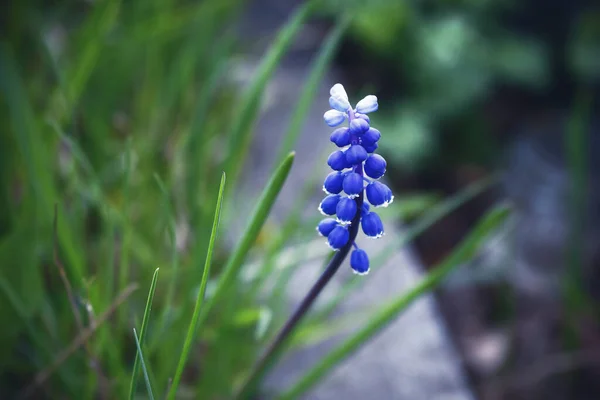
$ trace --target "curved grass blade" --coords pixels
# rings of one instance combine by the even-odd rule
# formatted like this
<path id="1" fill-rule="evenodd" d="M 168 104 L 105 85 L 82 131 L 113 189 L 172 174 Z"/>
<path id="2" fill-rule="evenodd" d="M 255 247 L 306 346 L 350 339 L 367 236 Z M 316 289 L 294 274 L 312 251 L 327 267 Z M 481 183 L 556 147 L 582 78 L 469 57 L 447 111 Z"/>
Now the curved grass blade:
<path id="1" fill-rule="evenodd" d="M 211 262 L 219 224 L 226 178 L 225 172 L 223 173 L 221 179 L 217 200 L 213 223 L 201 283 L 192 317 L 174 378 L 168 393 L 167 399 L 175 399 L 177 389 L 184 371 L 185 365 L 189 356 L 194 339 L 200 323 L 199 319 L 205 294 L 207 284 L 210 273 Z"/>
<path id="2" fill-rule="evenodd" d="M 254 243 L 267 218 L 270 211 L 291 169 L 296 154 L 292 151 L 283 161 L 274 173 L 258 201 L 249 224 L 246 229 L 239 244 L 230 258 L 222 274 L 219 278 L 214 295 L 209 300 L 201 315 L 201 322 L 205 318 L 214 304 L 218 302 L 232 282 L 236 278 L 248 252 Z"/>
<path id="3" fill-rule="evenodd" d="M 252 137 L 253 126 L 259 112 L 262 95 L 269 80 L 283 56 L 292 43 L 295 37 L 317 2 L 309 0 L 300 6 L 292 15 L 288 21 L 279 32 L 275 40 L 262 60 L 251 85 L 243 96 L 237 117 L 234 121 L 229 140 L 226 164 L 226 170 L 235 184 L 238 175 L 245 160 Z"/>
<path id="4" fill-rule="evenodd" d="M 139 362 L 141 361 L 147 383 L 149 395 L 151 397 L 151 390 L 147 376 L 147 372 L 144 363 L 140 346 L 140 343 L 143 343 L 146 335 L 149 320 L 152 306 L 153 299 L 156 287 L 159 269 L 158 267 L 154 273 L 152 278 L 144 313 L 140 332 L 139 343 L 134 327 L 134 335 L 136 335 L 136 342 L 138 345 L 138 351 L 135 358 L 130 388 L 129 399 L 133 400 L 135 393 L 137 381 L 137 377 L 139 366 Z"/>
<path id="5" fill-rule="evenodd" d="M 137 361 L 138 355 L 141 362 L 143 372 L 147 390 L 150 400 L 154 400 L 154 397 L 148 373 L 145 362 L 143 356 L 141 346 L 135 328 L 133 328 L 133 331 L 137 349 L 136 358 Z"/>
<path id="6" fill-rule="evenodd" d="M 509 213 L 509 208 L 505 206 L 498 206 L 485 215 L 478 224 L 445 261 L 435 268 L 412 289 L 398 298 L 393 300 L 387 305 L 382 307 L 366 326 L 361 329 L 324 357 L 286 392 L 280 398 L 285 400 L 296 399 L 317 384 L 335 367 L 342 361 L 351 355 L 381 331 L 414 301 L 423 295 L 434 289 L 457 267 L 472 257 L 492 232 L 504 222 Z"/>

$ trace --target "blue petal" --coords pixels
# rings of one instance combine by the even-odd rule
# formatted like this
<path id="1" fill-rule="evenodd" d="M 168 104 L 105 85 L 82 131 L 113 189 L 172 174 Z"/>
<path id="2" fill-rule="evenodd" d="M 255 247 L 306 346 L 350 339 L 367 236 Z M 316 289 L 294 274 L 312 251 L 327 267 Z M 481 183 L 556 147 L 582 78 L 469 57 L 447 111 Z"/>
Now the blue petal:
<path id="1" fill-rule="evenodd" d="M 340 171 L 348 167 L 348 163 L 347 161 L 346 154 L 339 150 L 330 154 L 328 158 L 327 163 L 333 170 Z"/>
<path id="2" fill-rule="evenodd" d="M 377 143 L 378 140 L 380 139 L 381 135 L 380 131 L 374 128 L 369 128 L 364 134 L 361 138 L 361 140 L 362 144 L 366 146 L 370 146 Z"/>
<path id="3" fill-rule="evenodd" d="M 327 194 L 338 194 L 343 190 L 344 174 L 340 172 L 332 172 L 326 177 L 324 182 L 323 189 Z"/>
<path id="4" fill-rule="evenodd" d="M 371 145 L 364 145 L 364 147 L 368 154 L 369 153 L 373 153 L 378 147 L 378 145 L 379 144 L 375 143 Z"/>
<path id="5" fill-rule="evenodd" d="M 331 232 L 338 224 L 336 220 L 332 218 L 326 218 L 319 222 L 319 223 L 317 227 L 317 231 L 319 235 L 327 237 Z"/>
<path id="6" fill-rule="evenodd" d="M 377 110 L 378 108 L 378 104 L 377 97 L 373 95 L 369 95 L 367 96 L 357 103 L 356 107 L 356 111 L 359 113 L 364 114 L 372 112 Z"/>
<path id="7" fill-rule="evenodd" d="M 328 243 L 329 247 L 335 250 L 339 250 L 348 243 L 349 239 L 349 233 L 347 227 L 337 226 L 330 232 L 327 238 Z"/>
<path id="8" fill-rule="evenodd" d="M 359 174 L 355 172 L 350 172 L 352 173 L 347 174 L 343 180 L 343 189 L 346 194 L 351 198 L 357 197 L 364 189 L 363 184 L 363 177 Z"/>
<path id="9" fill-rule="evenodd" d="M 322 201 L 319 206 L 319 211 L 324 215 L 328 215 L 330 216 L 335 214 L 337 205 L 341 198 L 341 196 L 336 194 L 337 195 L 330 195 L 326 197 Z"/>
<path id="10" fill-rule="evenodd" d="M 351 223 L 356 215 L 357 210 L 357 206 L 355 201 L 347 197 L 342 197 L 339 201 L 336 208 L 336 213 L 338 222 L 345 225 Z"/>
<path id="11" fill-rule="evenodd" d="M 369 261 L 367 253 L 361 249 L 354 249 L 351 255 L 350 262 L 351 267 L 355 273 L 360 275 L 364 275 L 368 274 L 369 270 Z"/>
<path id="12" fill-rule="evenodd" d="M 364 170 L 367 176 L 374 179 L 378 179 L 384 175 L 386 171 L 386 166 L 387 166 L 386 162 L 384 158 L 377 154 L 371 154 L 365 162 L 364 166 Z"/>
<path id="13" fill-rule="evenodd" d="M 352 145 L 346 152 L 346 159 L 349 165 L 356 165 L 363 162 L 368 157 L 367 151 L 360 145 Z"/>
<path id="14" fill-rule="evenodd" d="M 351 136 L 348 128 L 344 127 L 345 128 L 339 128 L 333 131 L 330 136 L 330 141 L 337 145 L 339 147 L 344 147 L 350 144 Z"/>
<path id="15" fill-rule="evenodd" d="M 337 110 L 328 110 L 328 111 L 324 113 L 324 119 L 327 125 L 331 126 L 329 127 L 334 127 L 340 125 L 344 120 L 346 116 L 346 114 Z"/>
<path id="16" fill-rule="evenodd" d="M 391 189 L 384 184 L 378 181 L 373 181 L 366 186 L 366 195 L 369 202 L 375 207 L 387 207 L 393 201 L 393 197 Z"/>
<path id="17" fill-rule="evenodd" d="M 356 118 L 351 121 L 349 125 L 350 133 L 354 135 L 361 135 L 369 130 L 369 123 L 363 119 L 360 118 Z"/>
<path id="18" fill-rule="evenodd" d="M 379 216 L 374 212 L 370 212 L 364 215 L 363 214 L 361 221 L 361 225 L 362 229 L 366 236 L 373 238 L 378 238 L 384 235 L 384 231 L 383 224 Z"/>

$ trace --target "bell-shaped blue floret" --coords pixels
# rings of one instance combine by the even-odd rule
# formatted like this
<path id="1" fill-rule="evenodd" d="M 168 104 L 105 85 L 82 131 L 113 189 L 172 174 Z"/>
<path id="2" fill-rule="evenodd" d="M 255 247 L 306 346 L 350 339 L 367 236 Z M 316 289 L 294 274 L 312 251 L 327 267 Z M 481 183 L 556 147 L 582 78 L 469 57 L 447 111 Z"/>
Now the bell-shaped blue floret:
<path id="1" fill-rule="evenodd" d="M 375 143 L 371 145 L 365 145 L 364 147 L 367 152 L 368 153 L 372 153 L 378 148 L 378 144 L 376 143 Z"/>
<path id="2" fill-rule="evenodd" d="M 364 250 L 360 249 L 355 249 L 351 254 L 350 264 L 352 269 L 356 274 L 363 275 L 367 274 L 369 271 L 369 260 L 367 254 Z"/>
<path id="3" fill-rule="evenodd" d="M 393 196 L 391 190 L 384 184 L 378 181 L 373 181 L 366 186 L 366 195 L 368 200 L 370 204 L 376 207 L 387 207 L 393 200 Z"/>
<path id="4" fill-rule="evenodd" d="M 356 112 L 363 114 L 369 113 L 377 110 L 378 108 L 378 101 L 376 96 L 372 95 L 368 95 L 357 103 L 356 108 Z"/>
<path id="5" fill-rule="evenodd" d="M 324 215 L 330 215 L 328 216 L 335 215 L 337 206 L 341 198 L 341 196 L 337 194 L 333 195 L 330 195 L 324 198 L 321 202 L 318 209 Z"/>
<path id="6" fill-rule="evenodd" d="M 316 229 L 319 234 L 319 235 L 327 237 L 331 232 L 338 224 L 336 220 L 332 218 L 326 218 L 319 222 L 319 223 Z"/>
<path id="7" fill-rule="evenodd" d="M 355 118 L 350 122 L 349 127 L 350 133 L 354 135 L 361 135 L 369 130 L 369 124 L 366 120 L 359 118 Z"/>
<path id="8" fill-rule="evenodd" d="M 339 147 L 344 147 L 350 144 L 351 138 L 350 132 L 348 128 L 344 127 L 337 129 L 331 133 L 330 137 L 330 141 L 337 145 Z"/>
<path id="9" fill-rule="evenodd" d="M 380 131 L 374 128 L 369 128 L 364 134 L 361 138 L 361 143 L 366 146 L 370 146 L 378 142 L 381 137 L 381 135 Z"/>
<path id="10" fill-rule="evenodd" d="M 325 179 L 323 186 L 323 190 L 328 194 L 338 194 L 343 190 L 344 174 L 341 172 L 336 171 L 329 174 Z"/>
<path id="11" fill-rule="evenodd" d="M 350 198 L 354 198 L 358 196 L 364 190 L 363 183 L 363 177 L 359 174 L 355 172 L 352 172 L 347 174 L 343 180 L 343 190 Z"/>
<path id="12" fill-rule="evenodd" d="M 363 162 L 368 157 L 367 151 L 360 145 L 352 145 L 346 152 L 346 159 L 349 165 L 356 165 Z"/>
<path id="13" fill-rule="evenodd" d="M 370 212 L 363 215 L 361 221 L 361 226 L 364 233 L 369 237 L 374 238 L 378 238 L 384 235 L 384 229 L 383 224 L 379 216 L 374 212 Z"/>
<path id="14" fill-rule="evenodd" d="M 331 231 L 327 237 L 327 241 L 330 248 L 334 250 L 339 250 L 348 243 L 349 239 L 349 233 L 347 228 L 342 226 L 337 226 Z"/>
<path id="15" fill-rule="evenodd" d="M 386 170 L 387 163 L 383 157 L 377 154 L 371 154 L 365 162 L 364 166 L 364 170 L 366 175 L 374 179 L 378 179 L 385 174 Z"/>
<path id="16" fill-rule="evenodd" d="M 327 125 L 331 126 L 329 127 L 334 127 L 339 125 L 345 120 L 346 114 L 340 111 L 336 110 L 328 110 L 328 111 L 324 113 L 324 119 Z"/>
<path id="17" fill-rule="evenodd" d="M 345 225 L 350 224 L 356 215 L 357 211 L 357 206 L 355 201 L 347 197 L 342 197 L 339 201 L 336 208 L 336 213 L 338 222 Z"/>
<path id="18" fill-rule="evenodd" d="M 330 154 L 328 158 L 327 163 L 333 170 L 340 171 L 348 167 L 348 162 L 345 153 L 339 150 Z"/>

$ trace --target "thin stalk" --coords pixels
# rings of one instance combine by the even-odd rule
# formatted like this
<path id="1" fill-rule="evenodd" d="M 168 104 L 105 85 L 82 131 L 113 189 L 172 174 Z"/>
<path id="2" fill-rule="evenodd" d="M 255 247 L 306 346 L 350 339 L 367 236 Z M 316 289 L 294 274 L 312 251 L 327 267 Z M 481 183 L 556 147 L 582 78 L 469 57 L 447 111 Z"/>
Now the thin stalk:
<path id="1" fill-rule="evenodd" d="M 325 270 L 284 325 L 253 368 L 244 383 L 238 390 L 234 396 L 234 399 L 240 400 L 248 398 L 252 393 L 255 387 L 258 382 L 275 362 L 281 350 L 298 324 L 310 309 L 319 295 L 329 282 L 341 265 L 352 248 L 355 239 L 357 235 L 361 216 L 358 211 L 350 226 L 349 231 L 350 237 L 348 243 L 338 251 L 328 264 Z M 361 210 L 363 202 L 363 193 L 356 199 L 358 210 Z"/>

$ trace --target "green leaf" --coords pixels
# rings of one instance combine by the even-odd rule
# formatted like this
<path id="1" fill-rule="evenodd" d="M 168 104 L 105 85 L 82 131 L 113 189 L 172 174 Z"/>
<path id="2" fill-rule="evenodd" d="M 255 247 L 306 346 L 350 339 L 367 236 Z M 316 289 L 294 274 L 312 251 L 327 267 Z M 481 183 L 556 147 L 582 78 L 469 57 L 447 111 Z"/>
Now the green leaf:
<path id="1" fill-rule="evenodd" d="M 140 343 L 143 343 L 145 338 L 149 321 L 152 304 L 156 287 L 159 269 L 158 267 L 154 272 L 149 291 L 142 322 L 139 340 L 139 343 L 134 327 L 134 334 L 136 337 L 136 342 L 138 346 L 138 351 L 135 358 L 130 387 L 129 399 L 133 400 L 135 395 L 139 362 L 141 360 L 144 373 L 147 383 L 148 390 L 150 397 L 152 397 L 151 390 L 147 376 L 147 372 L 142 357 L 142 352 L 140 347 Z"/>
<path id="2" fill-rule="evenodd" d="M 168 399 L 175 399 L 176 393 L 184 371 L 185 365 L 190 354 L 192 345 L 197 331 L 201 322 L 199 318 L 206 290 L 206 287 L 210 273 L 211 261 L 218 230 L 223 199 L 226 177 L 223 172 L 219 189 L 213 223 L 201 283 L 192 317 L 174 378 L 168 394 Z"/>
<path id="3" fill-rule="evenodd" d="M 152 390 L 152 388 L 148 373 L 142 352 L 140 341 L 138 338 L 135 328 L 133 328 L 133 331 L 137 349 L 136 357 L 136 361 L 138 355 L 141 362 L 143 372 L 147 390 L 149 398 L 152 400 L 154 400 L 154 396 Z"/>
<path id="4" fill-rule="evenodd" d="M 212 306 L 218 302 L 237 276 L 249 251 L 254 243 L 267 218 L 272 207 L 290 171 L 295 157 L 295 153 L 291 152 L 280 165 L 272 176 L 261 196 L 254 211 L 250 222 L 245 231 L 239 244 L 230 258 L 221 275 L 218 280 L 214 295 L 210 298 L 207 305 L 204 309 L 201 318 L 202 321 L 207 315 Z"/>
<path id="5" fill-rule="evenodd" d="M 444 279 L 457 267 L 475 255 L 477 251 L 489 235 L 504 222 L 509 213 L 509 208 L 499 205 L 482 218 L 478 224 L 445 261 L 435 268 L 420 281 L 414 288 L 380 308 L 368 324 L 347 339 L 340 345 L 324 357 L 310 370 L 303 376 L 288 390 L 279 398 L 287 400 L 298 398 L 322 380 L 332 369 L 359 349 L 385 328 L 402 312 L 418 298 L 439 286 Z"/>

